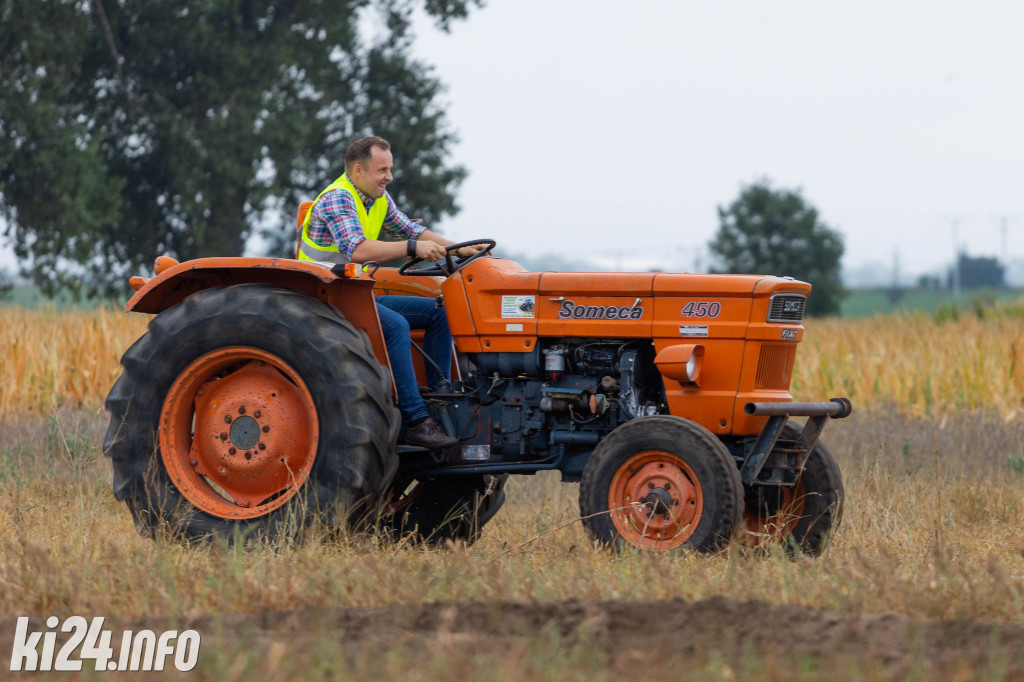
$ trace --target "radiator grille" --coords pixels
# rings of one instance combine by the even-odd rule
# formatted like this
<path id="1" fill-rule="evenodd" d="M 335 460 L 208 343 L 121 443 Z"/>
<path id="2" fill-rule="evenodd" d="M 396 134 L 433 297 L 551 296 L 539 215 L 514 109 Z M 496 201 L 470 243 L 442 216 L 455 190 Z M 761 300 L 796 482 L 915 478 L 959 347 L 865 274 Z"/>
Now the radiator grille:
<path id="1" fill-rule="evenodd" d="M 796 349 L 796 345 L 764 344 L 761 348 L 757 369 L 754 388 L 768 390 L 788 390 L 790 383 Z"/>
<path id="2" fill-rule="evenodd" d="M 798 323 L 802 321 L 806 302 L 806 298 L 798 294 L 777 294 L 771 298 L 769 311 L 767 318 L 767 322 L 787 322 Z"/>

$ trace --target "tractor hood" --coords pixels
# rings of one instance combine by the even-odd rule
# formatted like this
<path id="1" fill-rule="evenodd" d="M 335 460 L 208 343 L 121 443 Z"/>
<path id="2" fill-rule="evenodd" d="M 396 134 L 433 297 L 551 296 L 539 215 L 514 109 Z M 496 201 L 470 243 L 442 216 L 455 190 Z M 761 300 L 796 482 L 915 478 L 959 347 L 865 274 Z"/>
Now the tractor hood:
<path id="1" fill-rule="evenodd" d="M 536 337 L 566 336 L 634 338 L 685 337 L 688 324 L 698 325 L 693 331 L 703 336 L 742 338 L 749 323 L 765 320 L 773 295 L 783 291 L 802 301 L 810 293 L 810 285 L 790 278 L 749 275 L 716 275 L 673 273 L 529 272 L 513 261 L 487 257 L 469 265 L 444 282 L 443 288 L 450 326 L 461 347 L 468 351 L 530 351 Z"/>

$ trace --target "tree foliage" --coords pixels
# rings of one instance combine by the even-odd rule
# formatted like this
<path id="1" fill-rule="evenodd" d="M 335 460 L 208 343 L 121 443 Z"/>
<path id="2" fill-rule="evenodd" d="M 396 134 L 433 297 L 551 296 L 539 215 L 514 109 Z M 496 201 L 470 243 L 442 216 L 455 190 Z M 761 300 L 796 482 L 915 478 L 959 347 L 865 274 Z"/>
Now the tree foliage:
<path id="1" fill-rule="evenodd" d="M 807 305 L 808 315 L 838 314 L 840 300 L 844 294 L 840 281 L 840 261 L 844 248 L 842 236 L 821 221 L 817 210 L 803 199 L 798 191 L 774 190 L 767 179 L 741 188 L 740 196 L 726 208 L 718 207 L 720 228 L 709 246 L 717 262 L 717 272 L 791 276 L 812 284 L 813 290 Z"/>
<path id="2" fill-rule="evenodd" d="M 418 0 L 206 0 L 191 3 L 159 0 L 0 0 L 0 211 L 24 271 L 47 289 L 87 282 L 92 290 L 111 291 L 161 253 L 184 259 L 215 255 L 240 255 L 249 236 L 260 230 L 287 256 L 294 244 L 293 214 L 298 202 L 311 197 L 342 172 L 344 148 L 356 136 L 373 133 L 393 141 L 398 172 L 392 188 L 402 208 L 429 221 L 457 212 L 454 194 L 466 171 L 445 162 L 453 138 L 438 100 L 442 88 L 429 67 L 410 58 L 409 17 Z M 423 0 L 425 9 L 443 29 L 481 0 Z M 381 18 L 373 41 L 357 29 L 361 14 Z"/>

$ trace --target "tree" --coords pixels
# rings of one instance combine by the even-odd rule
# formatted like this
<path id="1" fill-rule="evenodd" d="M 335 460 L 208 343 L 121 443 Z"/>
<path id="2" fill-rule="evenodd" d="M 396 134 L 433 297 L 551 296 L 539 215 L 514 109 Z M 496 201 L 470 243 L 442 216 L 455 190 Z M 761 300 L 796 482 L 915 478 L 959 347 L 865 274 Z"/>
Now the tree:
<path id="1" fill-rule="evenodd" d="M 416 0 L 211 0 L 190 3 L 143 0 L 0 0 L 0 211 L 24 271 L 47 290 L 84 283 L 93 291 L 111 293 L 160 253 L 186 259 L 214 255 L 241 255 L 248 237 L 260 228 L 282 255 L 289 255 L 294 241 L 294 208 L 340 174 L 345 145 L 356 136 L 372 133 L 392 139 L 399 173 L 392 188 L 402 208 L 432 221 L 458 210 L 453 196 L 466 171 L 445 161 L 454 139 L 437 100 L 442 88 L 428 67 L 410 58 L 409 18 Z M 482 0 L 424 0 L 426 10 L 443 29 Z M 376 41 L 367 41 L 356 28 L 360 11 L 380 11 L 384 30 Z"/>
<path id="2" fill-rule="evenodd" d="M 813 291 L 807 305 L 807 313 L 811 315 L 837 314 L 844 292 L 839 279 L 841 258 L 844 248 L 842 236 L 822 222 L 816 209 L 805 201 L 797 191 L 773 190 L 768 179 L 741 188 L 740 196 L 727 208 L 718 207 L 720 227 L 709 247 L 717 262 L 716 272 L 786 275 L 812 283 Z"/>

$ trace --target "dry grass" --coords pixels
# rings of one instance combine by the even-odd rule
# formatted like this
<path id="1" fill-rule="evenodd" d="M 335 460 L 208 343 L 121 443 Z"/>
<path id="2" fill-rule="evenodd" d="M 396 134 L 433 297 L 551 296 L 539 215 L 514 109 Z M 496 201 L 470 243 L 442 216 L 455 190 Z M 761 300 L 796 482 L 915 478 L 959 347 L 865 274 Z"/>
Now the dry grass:
<path id="1" fill-rule="evenodd" d="M 109 465 L 97 452 L 103 424 L 91 417 L 80 415 L 46 423 L 34 418 L 7 419 L 0 476 L 0 607 L 5 613 L 99 613 L 128 617 L 284 610 L 302 606 L 370 606 L 450 600 L 697 599 L 715 595 L 844 611 L 895 612 L 916 616 L 1024 621 L 1024 474 L 1018 466 L 1024 429 L 964 416 L 938 429 L 931 422 L 863 415 L 825 431 L 845 473 L 848 499 L 844 525 L 825 559 L 792 562 L 779 555 L 765 557 L 739 549 L 719 556 L 616 554 L 591 546 L 578 522 L 577 486 L 559 483 L 556 475 L 512 478 L 508 503 L 473 548 L 436 551 L 391 544 L 371 536 L 350 536 L 337 541 L 268 546 L 254 550 L 168 546 L 137 537 L 125 507 L 111 498 Z"/>
<path id="2" fill-rule="evenodd" d="M 1020 375 L 1024 321 L 1011 313 L 939 324 L 929 317 L 912 316 L 861 321 L 811 321 L 799 354 L 793 393 L 799 400 L 849 394 L 859 411 L 850 419 L 828 425 L 824 435 L 845 474 L 847 501 L 844 524 L 826 556 L 818 561 L 790 561 L 777 551 L 766 556 L 737 548 L 718 556 L 615 554 L 591 545 L 578 522 L 577 486 L 558 482 L 557 473 L 511 479 L 508 503 L 474 547 L 431 550 L 388 542 L 372 535 L 243 549 L 189 548 L 138 538 L 125 507 L 110 495 L 111 468 L 99 449 L 106 423 L 101 400 L 118 374 L 117 356 L 144 330 L 145 318 L 113 311 L 59 315 L 0 308 L 0 611 L 10 614 L 101 615 L 123 619 L 289 610 L 299 607 L 372 606 L 447 601 L 645 600 L 720 596 L 851 612 L 898 612 L 912 617 L 965 618 L 1024 623 L 1024 421 L 1017 418 L 1024 404 L 1024 379 Z M 604 675 L 601 655 L 588 650 L 566 655 L 559 643 L 540 638 L 526 653 L 490 652 L 483 658 L 448 649 L 420 664 L 402 656 L 338 663 L 328 642 L 310 658 L 276 663 L 303 671 L 325 665 L 323 679 L 368 677 L 536 679 Z M 765 679 L 814 679 L 816 675 L 791 661 L 724 662 L 711 656 L 689 671 L 709 679 L 750 676 Z M 268 653 L 225 639 L 209 660 L 204 676 L 274 678 L 265 667 Z M 870 658 L 849 663 L 866 679 L 877 679 Z M 512 666 L 495 675 L 494 664 Z"/>
<path id="3" fill-rule="evenodd" d="M 99 450 L 106 419 L 93 413 L 63 412 L 59 417 L 5 416 L 0 423 L 0 611 L 11 614 L 100 615 L 122 620 L 284 611 L 305 607 L 377 606 L 452 601 L 514 601 L 703 599 L 716 595 L 846 612 L 901 613 L 912 617 L 961 618 L 1024 623 L 1024 424 L 964 412 L 939 423 L 877 411 L 830 424 L 825 435 L 844 472 L 847 494 L 846 518 L 832 548 L 823 559 L 791 561 L 777 551 L 766 556 L 737 548 L 718 556 L 615 554 L 590 544 L 578 522 L 577 485 L 559 483 L 556 474 L 512 478 L 508 503 L 474 547 L 428 550 L 361 535 L 296 544 L 282 543 L 247 549 L 208 546 L 190 548 L 137 537 L 125 507 L 110 495 L 110 466 Z M 499 642 L 482 652 L 454 645 L 379 655 L 371 643 L 345 654 L 327 632 L 303 645 L 289 642 L 286 655 L 237 633 L 211 630 L 200 679 L 278 679 L 280 670 L 298 670 L 306 679 L 612 679 L 608 652 L 540 632 L 508 649 Z M 780 655 L 740 661 L 720 658 L 712 647 L 698 660 L 686 659 L 686 673 L 694 679 L 886 679 L 871 656 L 854 660 L 803 661 Z M 681 669 L 665 668 L 662 674 L 678 678 Z M 643 662 L 651 675 L 661 667 Z M 996 666 L 990 679 L 1004 679 Z M 984 671 L 970 668 L 966 680 Z"/>

